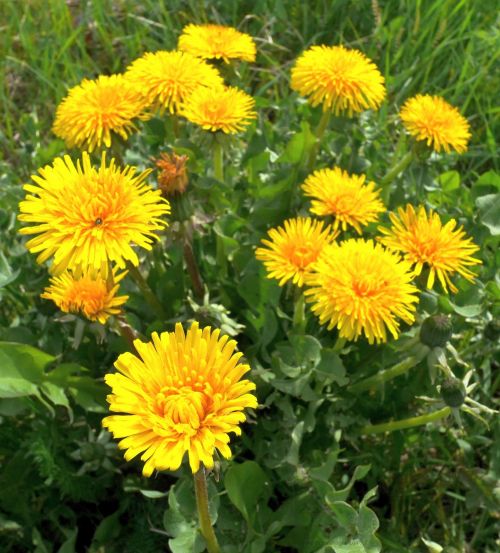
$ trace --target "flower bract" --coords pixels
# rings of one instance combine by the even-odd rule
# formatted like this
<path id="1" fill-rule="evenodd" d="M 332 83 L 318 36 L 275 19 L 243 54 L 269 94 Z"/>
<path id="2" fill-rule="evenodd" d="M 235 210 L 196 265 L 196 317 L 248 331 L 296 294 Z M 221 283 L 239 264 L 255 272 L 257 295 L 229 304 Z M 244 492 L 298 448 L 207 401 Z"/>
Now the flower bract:
<path id="1" fill-rule="evenodd" d="M 468 122 L 460 113 L 457 108 L 451 105 L 439 96 L 419 95 L 407 100 L 400 111 L 400 117 L 408 132 L 419 141 L 424 141 L 437 152 L 443 150 L 448 153 L 453 149 L 460 153 L 464 153 L 467 149 L 468 142 L 471 136 Z"/>
<path id="2" fill-rule="evenodd" d="M 409 263 L 401 259 L 399 255 L 386 249 L 370 240 L 356 239 L 349 239 L 338 244 L 334 243 L 325 247 L 319 258 L 306 278 L 307 287 L 304 293 L 314 313 L 318 316 L 321 323 L 328 325 L 328 330 L 337 327 L 340 336 L 349 340 L 357 340 L 363 333 L 370 343 L 387 341 L 387 330 L 396 339 L 399 334 L 399 318 L 410 325 L 414 320 L 415 305 L 418 301 L 417 289 L 411 282 L 413 274 Z"/>
<path id="3" fill-rule="evenodd" d="M 250 35 L 243 33 L 232 27 L 210 24 L 199 25 L 189 24 L 183 30 L 179 38 L 178 46 L 180 50 L 188 52 L 196 56 L 206 59 L 221 59 L 227 63 L 231 60 L 235 59 L 239 59 L 250 62 L 255 61 L 256 55 L 256 48 L 255 43 Z"/>
<path id="4" fill-rule="evenodd" d="M 141 92 L 150 106 L 157 107 L 161 110 L 167 110 L 171 113 L 177 113 L 180 105 L 197 87 L 209 87 L 222 86 L 223 82 L 222 78 L 217 70 L 206 62 L 186 52 L 176 51 L 159 51 L 154 53 L 149 52 L 134 61 L 127 69 L 125 75 Z"/>
<path id="5" fill-rule="evenodd" d="M 348 49 L 343 46 L 329 46 L 322 45 L 311 47 L 300 56 L 292 69 L 291 78 L 291 88 L 307 98 L 313 106 L 322 105 L 324 111 L 329 110 L 336 114 L 346 112 L 350 117 L 353 113 L 371 109 L 378 109 L 386 94 L 384 79 L 374 63 L 358 50 L 354 49 Z"/>
<path id="6" fill-rule="evenodd" d="M 70 271 L 66 271 L 61 274 L 51 278 L 50 284 L 40 297 L 51 300 L 65 313 L 82 313 L 87 319 L 104 324 L 110 316 L 119 314 L 122 306 L 127 300 L 129 296 L 116 296 L 119 286 L 119 282 L 125 276 L 125 272 L 118 274 L 114 271 L 105 279 L 99 274 L 93 275 L 90 271 L 75 277 Z"/>
<path id="7" fill-rule="evenodd" d="M 362 227 L 377 220 L 379 213 L 386 210 L 380 198 L 380 192 L 376 190 L 373 182 L 365 183 L 365 175 L 350 175 L 338 167 L 331 169 L 323 169 L 316 171 L 306 179 L 302 187 L 306 195 L 312 198 L 310 211 L 315 215 L 324 216 L 330 215 L 334 217 L 334 229 L 341 227 L 344 231 L 350 225 L 361 235 Z"/>
<path id="8" fill-rule="evenodd" d="M 133 342 L 139 356 L 129 353 L 121 354 L 115 364 L 119 373 L 106 375 L 105 380 L 113 391 L 107 398 L 112 412 L 121 413 L 106 417 L 102 422 L 119 441 L 119 447 L 126 450 L 125 459 L 130 460 L 140 454 L 144 463 L 143 474 L 148 477 L 156 470 L 178 470 L 186 453 L 193 473 L 197 472 L 201 465 L 209 469 L 213 467 L 216 449 L 225 458 L 230 458 L 229 433 L 241 434 L 240 424 L 245 420 L 244 409 L 257 407 L 256 397 L 251 393 L 255 386 L 252 382 L 240 378 L 251 369 L 247 364 L 239 363 L 242 353 L 235 353 L 236 342 L 208 327 L 201 329 L 196 321 L 186 333 L 179 322 L 173 332 L 153 333 L 151 342 L 144 343 L 139 340 Z"/>
<path id="9" fill-rule="evenodd" d="M 153 189 L 144 182 L 151 171 L 146 171 L 136 175 L 136 168 L 128 166 L 123 169 L 118 168 L 112 159 L 108 166 L 104 154 L 99 168 L 92 167 L 88 153 L 84 152 L 82 159 L 75 165 L 70 157 L 57 158 L 53 163 L 40 169 L 39 174 L 31 176 L 35 184 L 27 184 L 23 187 L 27 192 L 26 199 L 20 202 L 20 220 L 31 225 L 20 229 L 21 234 L 36 235 L 27 242 L 26 247 L 33 253 L 38 254 L 37 261 L 42 263 L 53 257 L 51 272 L 57 275 L 68 268 L 77 271 L 89 269 L 107 275 L 110 263 L 116 264 L 118 268 L 124 268 L 127 261 L 138 266 L 139 260 L 132 244 L 150 250 L 157 237 L 156 232 L 168 225 L 163 216 L 170 212 L 169 202 L 161 197 L 161 191 Z"/>
<path id="10" fill-rule="evenodd" d="M 214 132 L 221 131 L 227 134 L 235 134 L 246 129 L 246 128 L 256 116 L 254 99 L 243 91 L 233 87 L 204 88 L 200 87 L 187 98 L 180 110 L 180 114 L 205 130 Z"/>
<path id="11" fill-rule="evenodd" d="M 145 112 L 146 102 L 142 94 L 122 75 L 112 75 L 110 76 L 100 76 L 95 80 L 84 79 L 81 84 L 70 89 L 67 95 L 58 106 L 53 130 L 56 135 L 65 140 L 68 147 L 75 147 L 84 148 L 91 152 L 103 145 L 108 148 L 111 146 L 113 133 L 125 141 L 130 134 L 136 130 L 134 119 L 147 119 L 149 115 Z"/>
<path id="12" fill-rule="evenodd" d="M 436 276 L 446 292 L 449 287 L 452 292 L 458 291 L 450 279 L 450 275 L 457 273 L 471 282 L 475 276 L 468 267 L 482 262 L 472 256 L 480 249 L 465 233 L 462 227 L 458 227 L 456 222 L 453 218 L 443 225 L 438 214 L 431 210 L 427 213 L 424 206 L 419 206 L 416 211 L 412 205 L 408 204 L 405 208 L 400 208 L 390 215 L 392 227 L 388 229 L 380 226 L 379 230 L 385 235 L 380 240 L 383 244 L 392 249 L 403 253 L 406 259 L 413 264 L 415 274 L 419 276 L 424 268 L 428 268 L 427 288 L 433 288 Z"/>
<path id="13" fill-rule="evenodd" d="M 269 239 L 262 239 L 264 246 L 256 249 L 256 258 L 264 262 L 269 278 L 278 279 L 280 287 L 290 280 L 301 288 L 304 283 L 304 277 L 311 269 L 313 264 L 318 258 L 324 247 L 335 239 L 337 233 L 333 232 L 330 226 L 320 221 L 304 217 L 285 220 L 283 227 L 272 228 L 268 232 Z"/>

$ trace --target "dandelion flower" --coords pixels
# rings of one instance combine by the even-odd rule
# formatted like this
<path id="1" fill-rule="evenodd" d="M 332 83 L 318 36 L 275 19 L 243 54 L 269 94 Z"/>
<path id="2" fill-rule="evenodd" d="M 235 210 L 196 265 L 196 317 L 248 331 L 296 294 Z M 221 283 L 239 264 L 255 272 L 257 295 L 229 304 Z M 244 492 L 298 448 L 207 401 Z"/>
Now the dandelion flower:
<path id="1" fill-rule="evenodd" d="M 385 249 L 379 244 L 361 239 L 350 239 L 339 244 L 336 243 L 326 246 L 306 280 L 306 284 L 309 288 L 304 293 L 307 300 L 312 303 L 312 311 L 318 316 L 321 323 L 328 325 L 328 329 L 338 328 L 340 336 L 349 340 L 356 340 L 363 333 L 370 343 L 387 341 L 387 330 L 397 339 L 399 332 L 398 317 L 410 325 L 414 321 L 417 288 L 411 283 L 412 275 L 410 264 L 402 259 L 395 253 Z"/>
<path id="2" fill-rule="evenodd" d="M 213 457 L 217 449 L 225 459 L 230 457 L 229 433 L 241 434 L 240 424 L 245 420 L 244 409 L 257 407 L 256 398 L 251 392 L 256 386 L 248 380 L 239 380 L 251 368 L 246 364 L 238 363 L 243 353 L 235 353 L 236 342 L 208 327 L 201 329 L 196 321 L 185 334 L 181 323 L 176 323 L 175 332 L 152 333 L 152 342 L 144 343 L 136 339 L 134 345 L 140 357 L 127 353 L 120 355 L 115 365 L 119 373 L 106 375 L 105 380 L 113 392 L 107 397 L 111 410 L 120 414 L 106 417 L 102 423 L 117 438 L 121 439 L 119 447 L 126 450 L 124 458 L 128 461 L 142 453 L 141 460 L 145 462 L 143 469 L 144 476 L 151 476 L 154 470 L 178 470 L 186 452 L 192 472 L 196 473 L 202 465 L 210 470 L 214 464 Z"/>
<path id="3" fill-rule="evenodd" d="M 345 111 L 350 116 L 355 112 L 360 112 L 369 109 L 378 109 L 386 94 L 384 79 L 373 62 L 357 49 L 348 49 L 342 46 L 313 46 L 304 52 L 297 60 L 291 74 L 291 87 L 300 94 L 309 98 L 310 103 L 314 106 L 322 104 L 324 111 L 331 110 L 335 115 Z"/>
<path id="4" fill-rule="evenodd" d="M 362 231 L 361 227 L 377 220 L 379 213 L 386 210 L 372 181 L 365 184 L 365 175 L 350 175 L 338 167 L 331 169 L 324 169 L 316 171 L 306 179 L 302 187 L 306 195 L 313 198 L 310 211 L 315 215 L 324 216 L 332 215 L 335 219 L 334 224 L 334 230 L 340 226 L 345 231 L 348 226 L 353 226 L 359 235 Z"/>
<path id="5" fill-rule="evenodd" d="M 400 111 L 400 117 L 408 132 L 419 141 L 424 141 L 437 152 L 443 150 L 448 153 L 453 149 L 460 153 L 464 153 L 467 149 L 467 145 L 471 135 L 467 120 L 459 113 L 458 109 L 448 103 L 442 98 L 438 96 L 424 95 L 419 95 L 407 100 Z"/>
<path id="6" fill-rule="evenodd" d="M 120 282 L 127 272 L 118 274 L 114 270 L 107 280 L 88 271 L 76 278 L 70 271 L 66 271 L 60 275 L 51 278 L 49 286 L 40 297 L 51 300 L 65 313 L 76 313 L 81 312 L 87 319 L 104 324 L 111 315 L 116 315 L 120 313 L 120 308 L 127 300 L 129 296 L 116 296 Z"/>
<path id="7" fill-rule="evenodd" d="M 323 222 L 308 218 L 301 218 L 289 219 L 284 222 L 284 226 L 268 230 L 269 240 L 263 238 L 262 242 L 266 247 L 257 248 L 255 253 L 257 259 L 263 261 L 268 273 L 268 278 L 273 278 L 279 280 L 279 285 L 283 286 L 289 280 L 301 288 L 304 283 L 304 278 L 311 270 L 313 264 L 318 258 L 323 248 L 334 240 L 338 233 L 332 231 L 331 227 Z"/>
<path id="8" fill-rule="evenodd" d="M 149 115 L 145 114 L 146 103 L 144 97 L 123 75 L 112 75 L 110 76 L 100 76 L 95 80 L 84 79 L 81 84 L 70 89 L 67 95 L 57 108 L 53 131 L 57 136 L 65 140 L 68 147 L 87 148 L 90 152 L 104 144 L 107 148 L 111 146 L 113 132 L 124 140 L 136 129 L 133 119 L 147 119 Z"/>
<path id="9" fill-rule="evenodd" d="M 256 116 L 254 99 L 243 91 L 233 87 L 224 87 L 209 88 L 199 88 L 188 97 L 180 109 L 180 114 L 192 122 L 209 131 L 222 131 L 227 134 L 235 134 L 245 129 Z"/>
<path id="10" fill-rule="evenodd" d="M 176 193 L 181 194 L 185 191 L 188 183 L 186 164 L 188 160 L 188 156 L 184 155 L 170 154 L 162 153 L 155 163 L 160 171 L 158 178 L 158 184 L 164 195 L 170 196 L 176 194 Z"/>
<path id="11" fill-rule="evenodd" d="M 33 225 L 21 229 L 20 234 L 37 235 L 27 242 L 26 246 L 33 254 L 38 254 L 37 261 L 41 264 L 53 256 L 52 272 L 57 275 L 68 268 L 78 272 L 87 268 L 100 272 L 106 278 L 109 263 L 117 264 L 118 268 L 124 268 L 127 261 L 137 266 L 139 259 L 131 244 L 150 250 L 157 237 L 155 232 L 168 225 L 162 217 L 170 212 L 169 203 L 161 197 L 161 191 L 152 189 L 144 182 L 151 171 L 146 171 L 137 175 L 134 167 L 117 168 L 113 159 L 107 167 L 104 153 L 100 168 L 93 168 L 88 153 L 84 152 L 82 159 L 75 165 L 69 156 L 58 158 L 51 164 L 44 167 L 31 179 L 37 184 L 27 184 L 23 187 L 27 192 L 26 199 L 20 203 L 19 220 Z"/>
<path id="12" fill-rule="evenodd" d="M 389 215 L 393 226 L 389 229 L 381 227 L 379 229 L 385 236 L 379 240 L 389 248 L 402 252 L 407 260 L 414 266 L 414 274 L 420 275 L 425 265 L 429 270 L 427 281 L 427 288 L 433 288 L 436 275 L 444 290 L 450 289 L 454 294 L 458 291 L 451 281 L 449 276 L 454 273 L 458 273 L 468 280 L 472 282 L 475 276 L 467 267 L 482 262 L 471 256 L 480 249 L 465 234 L 462 227 L 457 227 L 457 222 L 452 219 L 443 225 L 438 214 L 432 211 L 427 214 L 423 205 L 416 210 L 409 204 L 404 208 L 399 208 L 397 212 Z"/>
<path id="13" fill-rule="evenodd" d="M 180 36 L 178 45 L 179 49 L 205 59 L 221 59 L 228 64 L 231 59 L 239 59 L 250 62 L 254 62 L 256 57 L 256 46 L 251 36 L 241 32 L 232 27 L 210 24 L 201 25 L 189 24 L 183 30 Z"/>
<path id="14" fill-rule="evenodd" d="M 206 62 L 186 52 L 174 51 L 159 51 L 154 53 L 149 52 L 134 61 L 128 68 L 125 75 L 141 92 L 147 100 L 148 104 L 176 114 L 180 105 L 197 87 L 208 87 L 223 86 L 222 78 L 217 70 Z"/>

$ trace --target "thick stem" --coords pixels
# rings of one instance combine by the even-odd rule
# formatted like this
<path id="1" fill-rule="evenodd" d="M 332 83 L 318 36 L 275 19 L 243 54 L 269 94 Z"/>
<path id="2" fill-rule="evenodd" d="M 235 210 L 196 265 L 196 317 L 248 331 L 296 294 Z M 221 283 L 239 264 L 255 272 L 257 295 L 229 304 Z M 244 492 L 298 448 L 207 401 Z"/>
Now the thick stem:
<path id="1" fill-rule="evenodd" d="M 305 310 L 305 300 L 304 295 L 301 288 L 298 287 L 295 289 L 294 300 L 293 327 L 297 334 L 304 334 L 306 325 Z"/>
<path id="2" fill-rule="evenodd" d="M 398 363 L 389 369 L 381 371 L 374 375 L 353 384 L 348 389 L 351 393 L 355 393 L 367 390 L 371 388 L 379 386 L 388 381 L 407 372 L 411 368 L 418 364 L 421 360 L 421 358 L 415 356 L 411 356 Z"/>
<path id="3" fill-rule="evenodd" d="M 451 412 L 451 407 L 445 407 L 441 409 L 424 415 L 401 420 L 400 420 L 374 425 L 367 425 L 361 429 L 360 434 L 364 435 L 369 434 L 376 434 L 416 427 L 442 419 L 448 416 Z"/>
<path id="4" fill-rule="evenodd" d="M 215 535 L 210 518 L 208 506 L 208 494 L 205 470 L 202 466 L 194 475 L 195 491 L 198 512 L 201 532 L 206 541 L 207 549 L 209 553 L 220 553 L 220 548 Z"/>
<path id="5" fill-rule="evenodd" d="M 410 149 L 395 165 L 392 166 L 386 174 L 380 181 L 381 186 L 385 187 L 389 185 L 401 172 L 405 170 L 408 165 L 409 165 L 413 158 L 413 153 Z"/>
<path id="6" fill-rule="evenodd" d="M 223 156 L 223 151 L 222 146 L 215 135 L 213 145 L 213 164 L 214 178 L 220 182 L 224 182 Z"/>
<path id="7" fill-rule="evenodd" d="M 197 264 L 189 234 L 186 232 L 184 236 L 183 245 L 183 251 L 187 269 L 191 279 L 195 296 L 199 299 L 203 299 L 204 295 L 204 287 L 200 272 Z"/>
<path id="8" fill-rule="evenodd" d="M 156 296 L 153 292 L 140 272 L 136 266 L 129 262 L 127 262 L 127 268 L 130 275 L 138 286 L 146 301 L 155 312 L 155 313 L 159 318 L 163 319 L 167 318 L 163 307 Z"/>
<path id="9" fill-rule="evenodd" d="M 411 150 L 405 154 L 396 164 L 391 167 L 384 177 L 380 180 L 380 184 L 382 188 L 381 194 L 382 200 L 387 207 L 389 205 L 391 192 L 391 184 L 394 179 L 410 164 L 414 156 Z"/>
<path id="10" fill-rule="evenodd" d="M 313 170 L 318 153 L 320 145 L 321 140 L 328 126 L 331 116 L 331 110 L 327 110 L 323 112 L 320 121 L 317 127 L 315 132 L 316 140 L 310 151 L 308 160 L 307 164 L 307 168 L 309 173 Z"/>

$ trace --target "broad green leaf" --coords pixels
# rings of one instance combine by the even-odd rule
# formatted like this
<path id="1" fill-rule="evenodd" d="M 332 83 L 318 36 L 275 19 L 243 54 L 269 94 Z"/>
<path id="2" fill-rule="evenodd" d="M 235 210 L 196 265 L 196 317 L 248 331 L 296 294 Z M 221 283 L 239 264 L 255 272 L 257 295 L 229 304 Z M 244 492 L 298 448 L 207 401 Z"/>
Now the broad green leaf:
<path id="1" fill-rule="evenodd" d="M 257 505 L 262 496 L 266 495 L 268 484 L 266 474 L 258 464 L 254 461 L 246 461 L 240 464 L 235 463 L 230 466 L 224 478 L 224 484 L 230 500 L 241 513 L 249 524 L 253 518 L 255 511 Z"/>
<path id="2" fill-rule="evenodd" d="M 500 235 L 500 193 L 495 194 L 490 194 L 476 198 L 476 205 L 478 209 L 481 223 L 487 227 L 492 235 L 496 236 Z"/>

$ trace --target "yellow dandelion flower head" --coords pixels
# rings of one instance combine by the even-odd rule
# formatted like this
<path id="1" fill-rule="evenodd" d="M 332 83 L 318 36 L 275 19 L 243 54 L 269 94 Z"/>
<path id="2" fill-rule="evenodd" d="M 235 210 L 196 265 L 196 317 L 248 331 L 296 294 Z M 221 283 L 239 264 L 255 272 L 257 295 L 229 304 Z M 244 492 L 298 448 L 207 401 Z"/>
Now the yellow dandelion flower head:
<path id="1" fill-rule="evenodd" d="M 181 323 L 176 323 L 175 332 L 153 333 L 151 342 L 144 343 L 137 339 L 134 344 L 139 356 L 128 353 L 120 355 L 115 364 L 119 373 L 106 375 L 105 380 L 113 392 L 107 397 L 111 410 L 122 414 L 107 416 L 102 423 L 117 438 L 121 439 L 119 447 L 126 450 L 124 458 L 128 461 L 142 453 L 141 460 L 145 462 L 142 473 L 148 477 L 156 470 L 178 470 L 187 451 L 192 473 L 199 471 L 200 464 L 209 469 L 214 465 L 213 457 L 216 449 L 226 458 L 230 458 L 229 433 L 241 434 L 240 424 L 245 420 L 244 409 L 257 407 L 257 399 L 251 392 L 256 386 L 248 380 L 239 380 L 251 369 L 247 364 L 239 363 L 242 353 L 235 353 L 236 342 L 208 327 L 201 329 L 196 321 L 185 334 Z"/>
<path id="2" fill-rule="evenodd" d="M 270 278 L 279 280 L 279 285 L 282 286 L 290 280 L 299 287 L 303 286 L 305 277 L 311 270 L 314 263 L 318 258 L 324 247 L 335 239 L 338 233 L 332 230 L 330 224 L 326 226 L 324 222 L 305 217 L 287 219 L 282 227 L 273 228 L 268 231 L 269 240 L 263 238 L 264 247 L 257 248 L 255 253 L 257 259 L 263 261 Z"/>
<path id="3" fill-rule="evenodd" d="M 457 108 L 451 105 L 439 96 L 419 95 L 407 100 L 400 111 L 400 117 L 408 132 L 419 141 L 424 141 L 437 152 L 443 150 L 448 153 L 453 149 L 460 153 L 464 153 L 467 149 L 468 142 L 471 136 L 469 125 L 467 121 L 460 113 Z"/>
<path id="4" fill-rule="evenodd" d="M 95 80 L 84 79 L 81 84 L 70 89 L 67 95 L 58 106 L 52 132 L 65 141 L 68 147 L 86 148 L 90 152 L 104 144 L 107 148 L 111 146 L 113 132 L 125 140 L 131 133 L 137 130 L 133 120 L 138 119 L 146 120 L 149 116 L 145 113 L 146 103 L 145 99 L 138 89 L 133 85 L 122 75 L 113 75 L 109 76 L 100 76 Z"/>
<path id="5" fill-rule="evenodd" d="M 105 279 L 100 275 L 88 271 L 78 276 L 73 275 L 71 271 L 67 271 L 50 279 L 50 284 L 40 297 L 51 300 L 65 313 L 76 313 L 81 312 L 87 319 L 104 324 L 111 315 L 120 314 L 120 308 L 127 300 L 129 296 L 115 296 L 119 288 L 119 283 L 125 275 L 126 271 L 119 274 L 115 270 Z"/>
<path id="6" fill-rule="evenodd" d="M 385 97 L 386 91 L 383 77 L 373 62 L 361 52 L 355 49 L 348 49 L 342 46 L 329 46 L 322 45 L 310 47 L 297 60 L 291 74 L 291 87 L 300 94 L 309 98 L 310 103 L 314 106 L 322 104 L 324 111 L 331 110 L 335 115 L 345 111 L 350 116 L 355 112 L 360 112 L 369 109 L 377 109 Z"/>
<path id="7" fill-rule="evenodd" d="M 434 285 L 436 275 L 444 290 L 450 289 L 454 294 L 458 291 L 451 281 L 449 276 L 454 273 L 458 273 L 471 282 L 475 276 L 467 267 L 482 262 L 471 256 L 480 249 L 465 234 L 462 227 L 457 227 L 457 223 L 453 218 L 443 225 L 438 214 L 430 210 L 428 215 L 423 205 L 416 210 L 409 204 L 404 208 L 399 208 L 396 213 L 389 214 L 393 226 L 389 229 L 380 226 L 379 230 L 385 235 L 380 240 L 383 244 L 392 249 L 403 253 L 405 257 L 414 267 L 414 274 L 419 275 L 424 267 L 429 269 L 427 288 L 431 289 Z"/>
<path id="8" fill-rule="evenodd" d="M 375 184 L 371 181 L 365 184 L 365 175 L 350 175 L 338 167 L 331 169 L 323 169 L 316 171 L 306 179 L 302 186 L 306 196 L 313 197 L 310 210 L 314 215 L 325 216 L 331 215 L 335 218 L 334 225 L 335 230 L 340 226 L 345 231 L 349 225 L 353 227 L 360 235 L 362 231 L 361 227 L 377 220 L 379 213 L 384 212 L 385 208 L 380 198 L 380 191 L 375 189 Z"/>
<path id="9" fill-rule="evenodd" d="M 38 254 L 37 261 L 41 264 L 53 256 L 52 273 L 59 274 L 67 268 L 78 271 L 88 268 L 100 272 L 106 278 L 109 263 L 117 264 L 118 268 L 124 268 L 127 260 L 137 267 L 139 259 L 132 244 L 150 250 L 157 237 L 155 232 L 165 227 L 167 223 L 162 217 L 170 212 L 169 202 L 161 197 L 161 191 L 152 189 L 144 182 L 151 170 L 145 171 L 137 175 L 134 167 L 117 168 L 113 159 L 108 166 L 103 153 L 101 167 L 93 168 L 88 153 L 84 152 L 81 160 L 75 165 L 70 157 L 57 158 L 53 163 L 42 168 L 32 179 L 36 184 L 27 184 L 23 187 L 27 192 L 26 199 L 19 204 L 20 210 L 19 220 L 32 225 L 19 230 L 21 234 L 36 235 L 27 242 L 26 247 L 33 253 Z"/>
<path id="10" fill-rule="evenodd" d="M 180 114 L 192 122 L 209 131 L 222 131 L 227 134 L 235 134 L 245 129 L 256 116 L 254 99 L 243 91 L 233 87 L 220 86 L 213 88 L 200 87 L 191 94 L 182 105 L 180 109 Z"/>
<path id="11" fill-rule="evenodd" d="M 210 24 L 199 25 L 189 24 L 183 29 L 179 39 L 178 46 L 180 50 L 188 52 L 198 57 L 206 59 L 221 59 L 227 63 L 233 59 L 239 59 L 250 62 L 254 62 L 256 57 L 256 46 L 254 40 L 250 35 L 243 33 L 232 27 Z"/>
<path id="12" fill-rule="evenodd" d="M 312 311 L 318 316 L 321 323 L 328 325 L 328 330 L 337 327 L 340 336 L 349 340 L 356 340 L 363 333 L 370 343 L 387 341 L 387 330 L 397 339 L 399 332 L 398 317 L 410 325 L 414 320 L 415 305 L 418 301 L 417 288 L 410 282 L 413 276 L 410 264 L 400 258 L 398 254 L 385 249 L 371 240 L 349 239 L 338 244 L 334 243 L 325 247 L 312 271 L 307 277 L 305 294 L 307 301 L 312 303 Z"/>
<path id="13" fill-rule="evenodd" d="M 153 53 L 149 52 L 134 61 L 127 69 L 125 75 L 141 92 L 147 100 L 148 104 L 173 113 L 177 113 L 180 105 L 196 88 L 222 86 L 224 82 L 217 69 L 213 67 L 203 60 L 198 58 L 187 52 L 175 51 L 160 51 Z"/>

